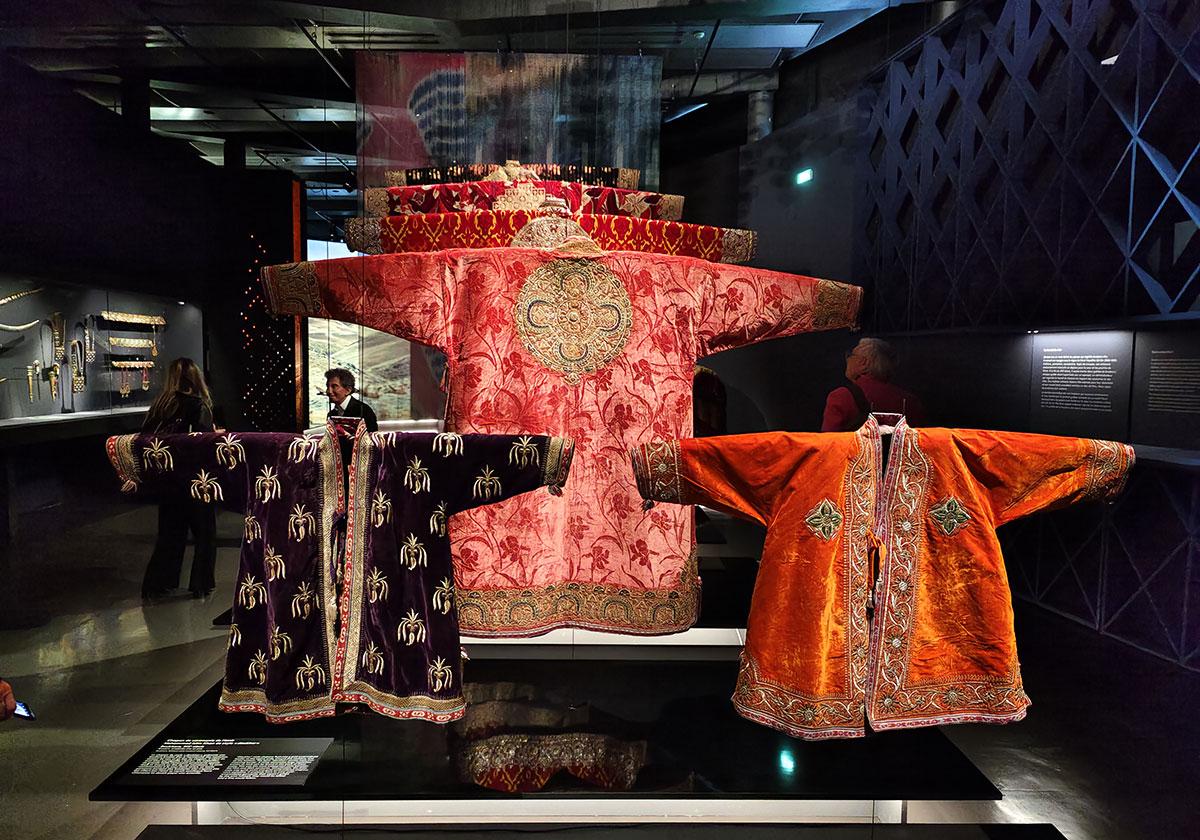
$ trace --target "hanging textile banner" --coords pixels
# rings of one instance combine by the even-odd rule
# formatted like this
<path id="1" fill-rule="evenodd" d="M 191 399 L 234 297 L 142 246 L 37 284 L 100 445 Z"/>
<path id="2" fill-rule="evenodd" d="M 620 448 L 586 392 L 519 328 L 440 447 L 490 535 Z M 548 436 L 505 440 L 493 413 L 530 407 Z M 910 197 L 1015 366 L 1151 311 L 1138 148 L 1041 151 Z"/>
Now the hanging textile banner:
<path id="1" fill-rule="evenodd" d="M 455 54 L 363 51 L 356 54 L 356 80 L 359 117 L 359 183 L 362 188 L 388 185 L 388 172 L 402 169 L 515 160 L 640 169 L 642 188 L 654 190 L 658 185 L 661 61 L 658 57 L 496 53 Z"/>

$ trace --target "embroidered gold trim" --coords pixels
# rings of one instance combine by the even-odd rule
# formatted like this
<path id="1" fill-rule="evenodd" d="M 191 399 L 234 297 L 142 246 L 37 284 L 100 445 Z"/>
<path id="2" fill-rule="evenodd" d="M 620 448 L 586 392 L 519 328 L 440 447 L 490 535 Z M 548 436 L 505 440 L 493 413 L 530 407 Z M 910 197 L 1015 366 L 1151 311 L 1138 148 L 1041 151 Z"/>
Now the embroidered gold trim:
<path id="1" fill-rule="evenodd" d="M 632 449 L 633 470 L 639 492 L 645 500 L 683 504 L 682 485 L 679 463 L 679 445 L 677 441 L 655 441 Z"/>
<path id="2" fill-rule="evenodd" d="M 535 211 L 539 209 L 546 197 L 546 190 L 530 181 L 522 181 L 505 188 L 503 192 L 493 200 L 492 209 L 498 211 Z"/>
<path id="3" fill-rule="evenodd" d="M 750 261 L 756 255 L 757 235 L 754 231 L 737 229 L 725 229 L 722 233 L 722 239 L 721 262 L 729 264 L 742 264 Z"/>
<path id="4" fill-rule="evenodd" d="M 700 580 L 697 573 L 696 549 L 693 549 L 681 572 L 678 585 L 652 589 L 643 589 L 591 583 L 566 583 L 523 589 L 456 590 L 461 633 L 477 636 L 508 636 L 537 635 L 559 627 L 578 627 L 640 635 L 656 635 L 682 631 L 692 626 L 698 617 L 700 596 Z"/>
<path id="5" fill-rule="evenodd" d="M 348 608 L 342 616 L 348 630 L 341 684 L 348 685 L 357 680 L 363 619 L 369 615 L 365 590 L 365 568 L 366 544 L 370 537 L 371 468 L 375 449 L 371 436 L 364 433 L 364 427 L 358 430 L 352 455 L 354 467 L 351 482 L 347 524 L 347 547 L 348 563 L 343 576 L 343 587 L 349 589 Z M 343 602 L 347 602 L 346 593 L 343 593 Z"/>
<path id="6" fill-rule="evenodd" d="M 665 221 L 678 221 L 681 219 L 684 202 L 684 197 L 681 195 L 663 194 L 659 196 L 658 207 L 658 218 Z"/>
<path id="7" fill-rule="evenodd" d="M 558 251 L 582 255 L 601 255 L 603 251 L 574 219 L 557 215 L 541 215 L 527 222 L 514 236 L 510 243 L 511 247 L 537 248 L 543 250 Z"/>
<path id="8" fill-rule="evenodd" d="M 919 445 L 920 430 L 904 428 L 901 439 L 893 441 L 891 458 L 897 459 L 895 493 L 888 512 L 889 544 L 881 584 L 880 605 L 873 643 L 876 655 L 873 693 L 869 699 L 872 726 L 879 730 L 955 722 L 1016 720 L 1023 717 L 1028 703 L 1015 659 L 1008 673 L 995 677 L 957 675 L 943 683 L 908 686 L 906 677 L 910 658 L 910 646 L 920 584 L 918 561 L 924 529 L 914 526 L 923 521 L 930 470 L 929 463 Z"/>
<path id="9" fill-rule="evenodd" d="M 826 280 L 818 280 L 815 296 L 815 303 L 813 315 L 813 328 L 817 330 L 839 328 L 853 325 L 856 321 L 861 302 L 862 288 Z"/>
<path id="10" fill-rule="evenodd" d="M 864 732 L 862 694 L 847 698 L 833 698 L 813 697 L 772 682 L 763 676 L 750 653 L 743 651 L 735 690 L 732 699 L 735 709 L 743 717 L 806 740 L 815 740 L 861 736 Z"/>
<path id="11" fill-rule="evenodd" d="M 138 463 L 133 446 L 137 435 L 132 434 L 109 437 L 106 448 L 110 462 L 125 487 L 132 489 L 141 482 Z"/>
<path id="12" fill-rule="evenodd" d="M 836 535 L 843 522 L 843 517 L 835 503 L 827 498 L 823 498 L 808 514 L 805 519 L 805 523 L 812 532 L 822 540 L 829 541 Z"/>
<path id="13" fill-rule="evenodd" d="M 363 209 L 366 216 L 381 217 L 387 217 L 390 211 L 388 190 L 384 188 L 368 188 L 363 191 Z"/>
<path id="14" fill-rule="evenodd" d="M 564 380 L 571 384 L 578 382 L 581 374 L 600 369 L 622 352 L 628 340 L 632 324 L 632 305 L 628 294 L 618 278 L 605 266 L 597 262 L 583 259 L 556 259 L 535 269 L 524 283 L 513 309 L 517 331 L 526 349 L 543 365 L 564 374 Z"/>
<path id="15" fill-rule="evenodd" d="M 407 186 L 408 179 L 406 170 L 401 169 L 399 170 L 385 170 L 384 175 L 385 184 L 388 186 L 399 187 Z"/>
<path id="16" fill-rule="evenodd" d="M 115 369 L 149 369 L 153 368 L 155 364 L 153 360 L 114 360 L 110 362 L 111 367 Z"/>
<path id="17" fill-rule="evenodd" d="M 1134 449 L 1126 444 L 1111 441 L 1089 439 L 1084 493 L 1086 498 L 1109 500 L 1114 498 L 1122 491 L 1135 461 Z"/>
<path id="18" fill-rule="evenodd" d="M 159 315 L 151 315 L 104 310 L 100 313 L 100 317 L 108 321 L 116 323 L 131 323 L 144 325 L 161 326 L 166 326 L 166 321 L 164 317 Z"/>
<path id="19" fill-rule="evenodd" d="M 377 218 L 348 218 L 345 223 L 344 229 L 347 247 L 352 251 L 370 254 L 382 254 L 381 235 L 381 220 Z"/>
<path id="20" fill-rule="evenodd" d="M 342 562 L 340 556 L 335 556 L 336 542 L 334 524 L 340 505 L 339 498 L 342 491 L 340 446 L 330 426 L 318 444 L 319 469 L 319 507 L 321 513 L 318 522 L 318 575 L 317 582 L 320 600 L 317 605 L 326 658 L 325 663 L 331 670 L 336 657 L 336 639 L 332 631 L 333 624 L 337 609 L 336 578 L 333 573 L 333 564 Z"/>
<path id="21" fill-rule="evenodd" d="M 543 460 L 543 470 L 542 481 L 545 486 L 562 488 L 568 477 L 574 453 L 574 442 L 571 438 L 555 437 L 548 438 L 546 454 Z"/>
<path id="22" fill-rule="evenodd" d="M 635 190 L 638 189 L 640 177 L 640 170 L 629 168 L 617 168 L 615 184 L 618 188 Z"/>
<path id="23" fill-rule="evenodd" d="M 320 295 L 320 284 L 314 264 L 309 261 L 265 267 L 262 273 L 262 283 L 266 292 L 270 309 L 275 314 L 285 314 L 321 317 L 326 314 Z"/>
<path id="24" fill-rule="evenodd" d="M 640 771 L 645 765 L 648 747 L 646 741 L 625 741 L 612 736 L 586 732 L 561 733 L 505 733 L 462 744 L 455 755 L 455 766 L 460 780 L 481 783 L 492 774 L 511 769 L 548 773 L 567 769 L 575 775 L 583 772 L 603 780 L 606 789 L 627 789 L 633 786 Z"/>
<path id="25" fill-rule="evenodd" d="M 376 687 L 361 681 L 348 682 L 342 694 L 347 701 L 356 701 L 369 702 L 399 713 L 405 713 L 418 710 L 426 712 L 437 722 L 447 722 L 461 718 L 466 706 L 465 701 L 461 694 L 450 697 L 437 697 L 425 694 L 395 695 L 382 691 Z M 454 715 L 451 718 L 444 715 Z"/>

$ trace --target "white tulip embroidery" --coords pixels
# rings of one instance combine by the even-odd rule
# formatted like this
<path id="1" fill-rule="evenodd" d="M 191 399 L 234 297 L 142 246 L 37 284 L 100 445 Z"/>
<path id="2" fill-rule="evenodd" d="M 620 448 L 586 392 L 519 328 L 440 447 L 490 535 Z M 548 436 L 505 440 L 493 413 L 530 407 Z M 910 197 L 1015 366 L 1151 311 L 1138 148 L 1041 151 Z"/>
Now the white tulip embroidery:
<path id="1" fill-rule="evenodd" d="M 371 516 L 374 527 L 381 527 L 386 523 L 391 521 L 392 505 L 386 494 L 383 493 L 382 489 L 377 489 L 374 497 L 371 503 Z"/>
<path id="2" fill-rule="evenodd" d="M 374 643 L 369 643 L 362 657 L 362 664 L 370 674 L 382 674 L 384 669 L 384 658 Z"/>
<path id="3" fill-rule="evenodd" d="M 270 545 L 264 546 L 264 564 L 267 581 L 269 582 L 286 579 L 286 567 L 284 559 L 281 555 L 275 553 Z"/>
<path id="4" fill-rule="evenodd" d="M 475 479 L 473 486 L 473 497 L 477 498 L 490 499 L 494 496 L 498 496 L 501 492 L 501 483 L 499 477 L 494 474 L 489 466 L 484 466 L 483 470 L 479 476 Z"/>
<path id="5" fill-rule="evenodd" d="M 418 493 L 422 491 L 428 491 L 430 488 L 430 477 L 427 469 L 422 466 L 419 458 L 414 456 L 409 463 L 405 473 L 404 482 L 404 486 L 409 489 L 414 493 Z"/>
<path id="6" fill-rule="evenodd" d="M 167 445 L 156 438 L 143 450 L 143 463 L 148 470 L 152 467 L 164 472 L 173 470 L 173 457 Z"/>
<path id="7" fill-rule="evenodd" d="M 446 509 L 447 505 L 444 501 L 439 503 L 430 517 L 429 522 L 429 526 L 431 534 L 442 537 L 446 536 Z"/>
<path id="8" fill-rule="evenodd" d="M 256 479 L 255 486 L 255 494 L 258 499 L 264 502 L 268 501 L 273 498 L 278 498 L 280 494 L 280 482 L 275 468 L 268 466 L 264 466 L 260 476 Z"/>
<path id="9" fill-rule="evenodd" d="M 540 455 L 537 446 L 529 436 L 522 436 L 512 444 L 509 454 L 509 463 L 525 468 L 531 464 L 540 466 Z"/>
<path id="10" fill-rule="evenodd" d="M 405 564 L 409 570 L 414 570 L 418 565 L 423 566 L 427 566 L 427 553 L 421 542 L 418 540 L 414 534 L 409 534 L 401 548 L 400 553 L 400 561 Z"/>
<path id="11" fill-rule="evenodd" d="M 443 578 L 432 596 L 432 605 L 434 609 L 439 611 L 444 615 L 448 614 L 453 604 L 454 590 L 452 582 L 449 578 Z"/>
<path id="12" fill-rule="evenodd" d="M 254 656 L 248 668 L 248 677 L 258 683 L 260 686 L 265 684 L 267 673 L 268 661 L 265 653 L 260 649 Z"/>
<path id="13" fill-rule="evenodd" d="M 238 602 L 247 609 L 254 609 L 259 603 L 265 603 L 267 593 L 264 585 L 256 581 L 254 576 L 247 574 L 240 585 L 238 593 Z"/>
<path id="14" fill-rule="evenodd" d="M 222 489 L 214 477 L 209 475 L 205 470 L 201 469 L 195 479 L 190 482 L 190 493 L 192 497 L 209 505 L 215 500 L 223 500 L 223 494 Z"/>
<path id="15" fill-rule="evenodd" d="M 306 619 L 310 616 L 315 604 L 315 596 L 310 586 L 305 582 L 301 582 L 298 589 L 291 602 L 291 613 L 293 617 L 298 618 Z"/>
<path id="16" fill-rule="evenodd" d="M 442 691 L 450 688 L 453 680 L 453 674 L 452 670 L 441 657 L 437 657 L 428 670 L 431 687 L 433 691 Z"/>
<path id="17" fill-rule="evenodd" d="M 293 440 L 289 445 L 287 455 L 288 459 L 295 463 L 300 463 L 307 459 L 312 457 L 318 450 L 320 439 L 319 437 L 300 437 Z"/>
<path id="18" fill-rule="evenodd" d="M 216 445 L 216 461 L 227 469 L 234 469 L 238 464 L 245 461 L 245 451 L 243 445 L 233 433 L 225 435 Z"/>
<path id="19" fill-rule="evenodd" d="M 278 659 L 286 652 L 290 651 L 292 647 L 292 642 L 289 635 L 276 625 L 270 636 L 271 658 L 273 661 Z"/>
<path id="20" fill-rule="evenodd" d="M 301 666 L 298 667 L 295 678 L 296 688 L 311 691 L 317 686 L 326 684 L 326 674 L 324 668 L 313 660 L 311 656 L 306 656 Z"/>
<path id="21" fill-rule="evenodd" d="M 236 623 L 231 623 L 230 627 L 228 647 L 231 649 L 241 644 L 241 634 Z"/>
<path id="22" fill-rule="evenodd" d="M 304 504 L 296 504 L 288 521 L 289 536 L 297 542 L 301 541 L 315 532 L 315 519 L 312 513 L 306 511 Z"/>
<path id="23" fill-rule="evenodd" d="M 244 528 L 244 539 L 248 542 L 261 538 L 261 525 L 255 516 L 251 514 L 245 517 Z"/>
<path id="24" fill-rule="evenodd" d="M 433 452 L 442 454 L 444 458 L 453 455 L 462 455 L 463 451 L 463 439 L 461 435 L 450 432 L 436 434 L 432 447 Z"/>
<path id="25" fill-rule="evenodd" d="M 374 569 L 368 577 L 366 581 L 369 602 L 374 603 L 387 600 L 389 591 L 389 586 L 386 577 L 378 569 Z"/>
<path id="26" fill-rule="evenodd" d="M 407 646 L 426 641 L 425 623 L 414 610 L 410 609 L 398 626 L 397 639 L 401 641 Z"/>
<path id="27" fill-rule="evenodd" d="M 386 449 L 394 445 L 395 437 L 395 432 L 376 432 L 371 434 L 371 439 L 375 446 L 381 449 Z"/>

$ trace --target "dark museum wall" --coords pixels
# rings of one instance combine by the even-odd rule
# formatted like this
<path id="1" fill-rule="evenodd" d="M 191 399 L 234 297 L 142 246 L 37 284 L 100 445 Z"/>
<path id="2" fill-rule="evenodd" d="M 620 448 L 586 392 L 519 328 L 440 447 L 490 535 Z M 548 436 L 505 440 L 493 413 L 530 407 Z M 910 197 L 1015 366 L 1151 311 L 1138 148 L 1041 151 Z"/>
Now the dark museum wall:
<path id="1" fill-rule="evenodd" d="M 898 383 L 921 395 L 935 424 L 1038 432 L 1031 407 L 1036 334 L 1074 328 L 1127 330 L 1137 341 L 1191 341 L 1200 313 L 1200 113 L 1200 4 L 1176 0 L 1000 0 L 974 3 L 926 32 L 886 12 L 833 45 L 785 65 L 776 97 L 774 134 L 739 149 L 739 225 L 760 231 L 759 266 L 852 281 L 867 288 L 864 333 L 887 336 L 899 350 Z M 1112 506 L 1088 505 L 1015 523 L 1002 532 L 1016 596 L 1187 668 L 1200 670 L 1200 431 L 1194 426 L 1170 448 L 1139 446 L 1139 464 L 1125 493 Z M 730 431 L 818 429 L 825 395 L 840 383 L 844 352 L 857 337 L 839 333 L 783 339 L 705 360 L 727 383 Z M 802 168 L 813 168 L 814 180 L 800 188 L 793 177 Z M 1067 433 L 1095 436 L 1082 427 Z"/>
<path id="2" fill-rule="evenodd" d="M 185 146 L 150 133 L 148 87 L 120 116 L 74 92 L 70 86 L 0 56 L 0 84 L 6 92 L 0 107 L 0 189 L 7 198 L 0 205 L 0 252 L 4 275 L 185 299 L 204 310 L 205 355 L 220 421 L 231 428 L 247 428 L 253 400 L 247 398 L 266 371 L 291 389 L 291 359 L 257 359 L 243 330 L 242 314 L 257 293 L 257 261 L 289 260 L 292 253 L 292 180 L 289 174 L 249 172 L 210 165 Z M 48 427 L 0 429 L 0 494 L 4 515 L 0 522 L 0 611 L 11 621 L 21 621 L 17 605 L 39 603 L 37 588 L 54 584 L 55 571 L 79 561 L 47 551 L 43 538 L 65 524 L 80 525 L 122 503 L 104 453 L 103 436 L 135 429 L 141 415 L 55 423 Z M 278 322 L 267 328 L 289 332 L 274 338 L 291 348 L 290 323 Z M 295 417 L 275 418 L 291 429 Z"/>
<path id="3" fill-rule="evenodd" d="M 948 423 L 1043 431 L 1030 422 L 1028 385 L 1021 385 L 1029 329 L 1152 325 L 1160 336 L 1194 331 L 1200 306 L 1200 83 L 1200 56 L 1195 51 L 1200 5 L 1182 0 L 1051 1 L 1007 0 L 972 4 L 886 64 L 866 85 L 855 247 L 857 280 L 874 292 L 869 321 L 900 344 L 909 371 L 924 370 L 929 400 L 950 411 Z M 1200 569 L 1200 433 L 1182 451 L 1139 447 L 1140 464 L 1125 493 L 1111 506 L 1090 505 L 1018 522 L 1003 532 L 1013 591 L 1020 597 L 1188 668 L 1200 669 L 1200 594 L 1192 583 Z M 995 387 L 1008 369 L 1007 389 Z"/>

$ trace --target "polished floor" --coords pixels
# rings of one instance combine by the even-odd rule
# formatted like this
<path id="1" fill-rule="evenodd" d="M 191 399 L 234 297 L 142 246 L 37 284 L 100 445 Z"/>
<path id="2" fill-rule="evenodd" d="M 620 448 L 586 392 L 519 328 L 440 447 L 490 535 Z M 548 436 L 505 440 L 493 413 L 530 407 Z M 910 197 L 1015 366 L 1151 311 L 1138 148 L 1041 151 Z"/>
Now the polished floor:
<path id="1" fill-rule="evenodd" d="M 230 516 L 221 519 L 217 593 L 210 602 L 181 599 L 144 607 L 137 596 L 142 568 L 153 540 L 153 509 L 130 507 L 83 528 L 47 534 L 41 555 L 22 565 L 38 569 L 19 580 L 22 610 L 9 610 L 9 624 L 34 624 L 0 631 L 0 672 L 40 717 L 36 722 L 12 721 L 0 725 L 0 838 L 135 838 L 148 824 L 188 823 L 193 816 L 189 804 L 166 802 L 88 802 L 88 793 L 202 695 L 220 677 L 225 633 L 210 622 L 231 600 L 240 519 Z M 908 816 L 914 822 L 1054 823 L 1071 840 L 1200 836 L 1195 793 L 1200 787 L 1200 723 L 1193 711 L 1200 702 L 1200 676 L 1140 653 L 1041 611 L 1019 610 L 1018 626 L 1026 686 L 1035 703 L 1026 722 L 1006 727 L 972 726 L 946 727 L 945 734 L 1004 793 L 1001 801 L 913 801 Z"/>

